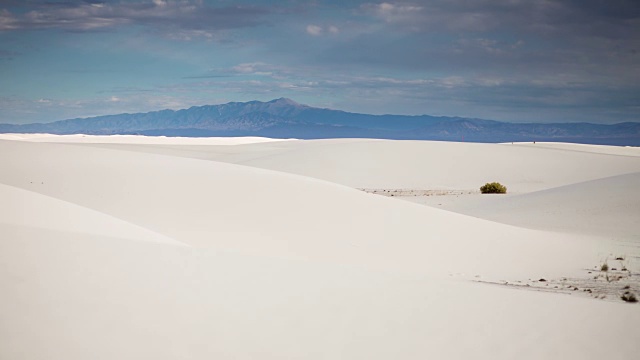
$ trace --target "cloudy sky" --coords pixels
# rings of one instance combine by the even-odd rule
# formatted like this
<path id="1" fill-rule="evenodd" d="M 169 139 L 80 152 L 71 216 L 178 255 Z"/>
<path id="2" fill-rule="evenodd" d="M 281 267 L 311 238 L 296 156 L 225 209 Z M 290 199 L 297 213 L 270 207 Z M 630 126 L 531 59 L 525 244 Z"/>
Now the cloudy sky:
<path id="1" fill-rule="evenodd" d="M 640 120 L 640 0 L 418 0 L 409 2 L 268 0 L 101 0 L 0 0 L 0 123 L 43 122 L 96 115 L 184 108 L 189 106 L 288 97 L 307 105 L 367 113 L 422 114 L 474 117 L 521 122 L 585 121 L 603 123 Z"/>

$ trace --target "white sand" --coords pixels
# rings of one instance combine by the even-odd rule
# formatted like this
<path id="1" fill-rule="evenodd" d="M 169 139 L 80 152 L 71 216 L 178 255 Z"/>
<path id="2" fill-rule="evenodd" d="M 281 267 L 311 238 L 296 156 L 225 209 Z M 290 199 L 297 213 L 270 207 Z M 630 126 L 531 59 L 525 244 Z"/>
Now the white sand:
<path id="1" fill-rule="evenodd" d="M 107 144 L 103 147 L 228 162 L 307 176 L 357 188 L 430 189 L 476 190 L 483 184 L 490 181 L 499 181 L 508 185 L 509 193 L 519 194 L 640 171 L 640 158 L 628 154 L 640 154 L 640 148 L 606 147 L 606 153 L 595 152 L 599 147 L 591 151 L 581 151 L 586 145 L 566 144 L 572 150 L 551 148 L 543 144 L 539 147 L 526 145 L 377 140 L 363 139 L 335 139 L 329 140 L 295 141 L 242 145 L 232 147 L 218 146 L 153 146 Z M 609 154 L 617 150 L 620 154 L 616 156 Z"/>
<path id="2" fill-rule="evenodd" d="M 601 145 L 583 144 L 567 143 L 545 142 L 538 142 L 534 144 L 530 142 L 524 143 L 516 143 L 513 145 L 541 148 L 557 149 L 602 154 L 630 156 L 640 156 L 640 147 L 634 146 L 619 146 Z"/>
<path id="3" fill-rule="evenodd" d="M 153 144 L 176 145 L 232 145 L 281 141 L 288 141 L 296 139 L 275 139 L 260 137 L 228 137 L 202 138 L 180 137 L 151 136 L 131 135 L 87 135 L 81 134 L 63 135 L 41 134 L 17 134 L 0 134 L 0 139 L 9 140 L 17 140 L 33 142 L 77 143 L 86 143 L 99 144 L 103 143 L 114 144 Z"/>
<path id="4" fill-rule="evenodd" d="M 620 175 L 514 196 L 477 196 L 469 201 L 453 202 L 444 208 L 453 211 L 504 223 L 535 229 L 542 229 L 600 236 L 612 239 L 633 239 L 640 245 L 640 225 L 637 224 L 640 219 L 640 172 L 630 174 Z"/>
<path id="5" fill-rule="evenodd" d="M 522 197 L 534 195 L 536 207 L 556 197 L 539 191 L 611 177 L 621 193 L 637 190 L 636 173 L 640 171 L 640 157 L 511 145 L 356 140 L 285 141 L 220 147 L 220 140 L 194 144 L 164 139 L 90 140 L 84 144 L 41 137 L 41 141 L 0 140 L 0 194 L 3 200 L 0 209 L 0 289 L 0 358 L 208 359 L 303 358 L 422 359 L 426 358 L 557 359 L 633 358 L 640 348 L 639 306 L 556 292 L 529 291 L 473 282 L 477 280 L 510 282 L 580 276 L 612 253 L 624 250 L 595 232 L 550 232 L 544 220 L 527 229 L 361 192 L 351 187 L 474 188 L 486 178 L 512 184 Z M 574 193 L 557 190 L 564 199 L 565 219 L 573 201 L 594 188 L 587 184 Z M 620 237 L 628 240 L 639 229 L 631 217 L 622 217 Z M 623 215 L 628 207 L 621 196 L 604 202 Z M 517 219 L 518 204 L 533 205 L 515 197 L 507 211 Z M 497 156 L 501 161 L 479 164 L 478 160 Z"/>

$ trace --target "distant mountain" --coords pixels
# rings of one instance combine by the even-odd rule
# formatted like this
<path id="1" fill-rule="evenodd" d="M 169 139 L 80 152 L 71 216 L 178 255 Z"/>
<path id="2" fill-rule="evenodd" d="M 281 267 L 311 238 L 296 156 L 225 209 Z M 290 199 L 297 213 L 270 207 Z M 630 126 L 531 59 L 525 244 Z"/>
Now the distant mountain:
<path id="1" fill-rule="evenodd" d="M 131 134 L 198 137 L 209 136 L 256 136 L 311 139 L 320 138 L 365 138 L 406 139 L 489 142 L 534 141 L 557 141 L 640 146 L 640 123 L 632 122 L 607 125 L 584 123 L 560 123 L 550 124 L 528 123 L 512 123 L 478 119 L 454 117 L 383 115 L 370 115 L 310 107 L 285 98 L 281 98 L 267 102 L 254 101 L 243 103 L 235 102 L 219 105 L 196 106 L 178 111 L 166 110 L 143 113 L 113 115 L 20 125 L 10 124 L 0 124 L 0 133 L 105 134 Z"/>

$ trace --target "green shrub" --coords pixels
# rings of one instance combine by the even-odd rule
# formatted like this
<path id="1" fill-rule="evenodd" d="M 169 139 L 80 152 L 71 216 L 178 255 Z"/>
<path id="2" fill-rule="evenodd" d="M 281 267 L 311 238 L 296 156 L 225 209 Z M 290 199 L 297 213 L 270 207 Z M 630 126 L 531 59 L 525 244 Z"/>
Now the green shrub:
<path id="1" fill-rule="evenodd" d="M 484 194 L 505 194 L 507 191 L 507 187 L 497 182 L 493 182 L 491 183 L 487 183 L 481 187 L 480 188 L 481 193 Z"/>

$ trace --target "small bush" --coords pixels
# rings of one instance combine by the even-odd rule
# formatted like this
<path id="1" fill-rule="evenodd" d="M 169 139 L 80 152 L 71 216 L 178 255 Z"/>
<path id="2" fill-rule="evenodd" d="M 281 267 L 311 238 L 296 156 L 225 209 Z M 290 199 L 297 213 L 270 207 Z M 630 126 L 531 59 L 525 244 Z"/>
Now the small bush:
<path id="1" fill-rule="evenodd" d="M 601 269 L 601 271 L 606 272 L 609 270 L 608 264 L 607 263 L 603 263 L 605 264 L 602 264 Z"/>
<path id="2" fill-rule="evenodd" d="M 507 187 L 497 182 L 493 182 L 491 183 L 487 183 L 481 187 L 480 188 L 481 193 L 484 194 L 505 194 L 507 191 Z"/>
<path id="3" fill-rule="evenodd" d="M 637 298 L 636 298 L 635 294 L 632 293 L 628 291 L 626 291 L 621 297 L 621 298 L 623 301 L 633 303 L 638 302 Z"/>

